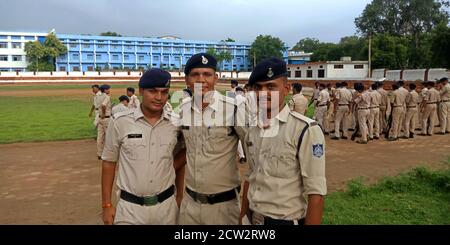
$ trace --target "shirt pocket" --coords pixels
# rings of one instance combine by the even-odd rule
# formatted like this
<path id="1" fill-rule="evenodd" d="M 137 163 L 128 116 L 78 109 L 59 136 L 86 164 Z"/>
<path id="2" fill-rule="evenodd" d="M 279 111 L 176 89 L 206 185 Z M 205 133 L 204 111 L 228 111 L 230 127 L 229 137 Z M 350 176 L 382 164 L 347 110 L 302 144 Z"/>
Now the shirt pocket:
<path id="1" fill-rule="evenodd" d="M 186 148 L 186 152 L 189 153 L 194 152 L 192 151 L 196 148 L 195 147 L 193 139 L 193 133 L 190 131 L 193 130 L 189 128 L 189 127 L 182 129 L 182 133 L 184 138 Z"/>
<path id="2" fill-rule="evenodd" d="M 143 138 L 125 138 L 122 145 L 124 154 L 130 159 L 133 160 L 141 160 L 145 158 L 145 142 Z"/>
<path id="3" fill-rule="evenodd" d="M 159 150 L 161 153 L 162 158 L 172 158 L 174 149 L 177 142 L 177 137 L 176 133 L 171 133 L 171 134 L 160 137 L 160 148 Z"/>
<path id="4" fill-rule="evenodd" d="M 295 152 L 285 148 L 281 149 L 274 147 L 268 155 L 268 160 L 266 168 L 266 172 L 271 176 L 279 178 L 291 178 L 295 176 L 300 176 L 300 168 L 296 158 Z"/>

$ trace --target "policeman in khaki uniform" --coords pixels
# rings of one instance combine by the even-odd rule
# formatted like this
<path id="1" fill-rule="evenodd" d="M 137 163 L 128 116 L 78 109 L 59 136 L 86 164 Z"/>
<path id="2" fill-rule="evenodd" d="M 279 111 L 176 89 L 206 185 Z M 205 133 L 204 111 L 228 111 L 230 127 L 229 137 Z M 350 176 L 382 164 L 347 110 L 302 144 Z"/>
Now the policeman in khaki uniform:
<path id="1" fill-rule="evenodd" d="M 362 144 L 367 144 L 368 140 L 367 138 L 368 134 L 368 127 L 367 123 L 370 113 L 370 109 L 371 103 L 370 105 L 371 98 L 369 92 L 366 90 L 364 90 L 364 85 L 360 83 L 359 84 L 355 84 L 355 90 L 358 92 L 355 94 L 354 103 L 356 104 L 357 116 L 358 123 L 361 134 L 361 139 L 358 140 L 357 143 Z"/>
<path id="2" fill-rule="evenodd" d="M 437 104 L 439 103 L 440 99 L 440 93 L 434 88 L 435 84 L 434 82 L 430 81 L 428 82 L 427 83 L 427 87 L 428 91 L 427 92 L 426 97 L 423 98 L 422 105 L 423 116 L 422 119 L 422 133 L 418 135 L 425 136 L 432 136 L 434 128 L 437 110 Z M 430 122 L 428 126 L 428 121 Z"/>
<path id="3" fill-rule="evenodd" d="M 100 89 L 99 85 L 96 84 L 91 86 L 93 94 L 93 100 L 91 109 L 89 115 L 89 117 L 92 117 L 92 114 L 95 110 L 95 116 L 93 124 L 94 124 L 95 128 L 97 128 L 99 117 L 99 98 L 102 94 L 100 90 Z"/>
<path id="4" fill-rule="evenodd" d="M 368 124 L 369 130 L 369 139 L 371 140 L 376 139 L 378 140 L 380 136 L 380 124 L 379 115 L 380 111 L 379 107 L 381 103 L 382 99 L 382 95 L 377 91 L 377 84 L 372 84 L 371 86 L 372 90 L 370 91 L 371 103 L 370 108 L 370 112 Z"/>
<path id="5" fill-rule="evenodd" d="M 328 105 L 330 101 L 330 95 L 324 84 L 320 84 L 319 87 L 320 92 L 319 93 L 316 103 L 315 110 L 315 116 L 314 118 L 322 128 L 322 130 L 326 133 L 324 134 L 328 134 L 328 123 L 327 119 Z"/>
<path id="6" fill-rule="evenodd" d="M 391 93 L 391 97 L 390 102 L 392 106 L 392 114 L 391 129 L 389 133 L 389 138 L 386 140 L 390 141 L 394 141 L 398 140 L 398 138 L 401 132 L 400 132 L 402 127 L 401 124 L 402 118 L 401 120 L 406 103 L 406 98 L 403 93 L 399 88 L 400 88 L 399 84 L 393 84 L 392 87 L 393 91 Z"/>
<path id="7" fill-rule="evenodd" d="M 441 135 L 450 133 L 450 84 L 448 84 L 448 78 L 444 77 L 439 80 L 440 88 L 439 93 L 440 91 L 440 95 L 441 101 L 439 106 L 440 132 L 436 133 Z"/>
<path id="8" fill-rule="evenodd" d="M 290 110 L 294 111 L 300 114 L 305 115 L 306 112 L 308 108 L 308 100 L 302 93 L 302 85 L 299 83 L 293 83 L 292 86 L 293 96 L 289 102 L 289 106 Z"/>
<path id="9" fill-rule="evenodd" d="M 115 114 L 108 128 L 107 139 L 102 156 L 103 161 L 102 172 L 102 188 L 103 220 L 105 224 L 176 224 L 178 208 L 175 198 L 175 170 L 185 159 L 185 152 L 181 150 L 179 138 L 181 129 L 173 124 L 170 120 L 175 117 L 163 109 L 169 97 L 170 76 L 168 72 L 158 69 L 151 69 L 143 74 L 139 82 L 140 93 L 143 97 L 143 101 L 140 107 Z M 117 186 L 120 191 L 120 197 L 116 209 L 112 206 L 111 193 L 115 174 L 116 164 L 118 162 Z"/>
<path id="10" fill-rule="evenodd" d="M 380 130 L 381 133 L 385 133 L 387 129 L 387 113 L 391 110 L 389 100 L 388 93 L 383 87 L 383 81 L 378 81 L 380 82 L 376 82 L 377 86 L 377 90 L 381 95 L 381 100 L 379 108 L 380 108 L 379 118 Z"/>
<path id="11" fill-rule="evenodd" d="M 417 85 L 413 84 L 409 84 L 409 94 L 406 100 L 407 109 L 405 121 L 405 135 L 410 138 L 414 138 L 414 133 L 416 125 L 416 121 L 415 119 L 417 115 L 418 109 L 419 99 L 419 95 L 415 90 Z"/>
<path id="12" fill-rule="evenodd" d="M 349 119 L 348 121 L 346 117 L 350 114 L 350 104 L 352 99 L 352 95 L 351 91 L 347 88 L 348 84 L 346 82 L 342 82 L 339 89 L 336 90 L 335 95 L 335 107 L 334 105 L 335 111 L 335 136 L 330 139 L 337 140 L 341 139 L 340 134 L 341 123 L 343 131 L 342 139 L 348 139 L 348 132 L 349 124 L 348 126 Z"/>
<path id="13" fill-rule="evenodd" d="M 290 87 L 287 80 L 287 72 L 285 62 L 277 58 L 270 58 L 260 62 L 254 69 L 249 79 L 249 84 L 253 84 L 259 100 L 277 100 L 272 103 L 261 103 L 258 125 L 250 128 L 246 138 L 246 143 L 249 154 L 249 169 L 245 180 L 241 217 L 246 213 L 252 224 L 282 225 L 320 224 L 324 205 L 323 197 L 327 192 L 325 173 L 325 139 L 321 129 L 316 122 L 296 112 L 290 110 L 289 106 L 284 104 L 284 98 L 289 93 Z M 263 120 L 261 116 L 263 111 L 267 111 L 267 120 Z M 268 92 L 266 97 L 260 92 Z"/>
<path id="14" fill-rule="evenodd" d="M 406 103 L 406 98 L 408 97 L 409 93 L 409 91 L 405 88 L 404 87 L 404 81 L 400 80 L 399 82 L 398 80 L 399 90 L 400 94 L 401 92 L 402 97 L 405 101 L 403 104 L 403 109 L 401 113 L 399 125 L 400 125 L 398 133 L 400 135 L 403 130 L 403 134 L 404 133 L 400 138 L 408 139 L 410 137 L 405 134 L 406 131 L 404 127 L 405 127 L 405 121 L 407 108 Z"/>
<path id="15" fill-rule="evenodd" d="M 129 98 L 129 102 L 128 107 L 131 109 L 135 109 L 139 107 L 140 106 L 140 102 L 138 97 L 135 94 L 135 89 L 133 87 L 129 87 L 126 89 L 127 95 Z"/>
<path id="16" fill-rule="evenodd" d="M 99 116 L 97 136 L 97 155 L 99 160 L 101 160 L 101 154 L 102 154 L 105 141 L 105 137 L 109 122 L 110 118 L 112 115 L 112 106 L 110 96 L 110 86 L 106 84 L 100 86 L 100 91 L 101 89 L 102 95 L 98 98 L 99 100 Z"/>
<path id="17" fill-rule="evenodd" d="M 185 72 L 186 85 L 193 91 L 193 97 L 185 99 L 181 105 L 180 116 L 182 131 L 186 145 L 187 159 L 185 174 L 185 193 L 180 207 L 179 224 L 198 224 L 237 225 L 239 220 L 239 193 L 241 184 L 237 162 L 237 156 L 238 140 L 244 141 L 245 133 L 245 123 L 236 125 L 235 111 L 241 110 L 236 105 L 234 99 L 224 96 L 214 89 L 218 78 L 216 71 L 217 60 L 211 55 L 204 53 L 199 53 L 191 57 L 186 63 Z"/>

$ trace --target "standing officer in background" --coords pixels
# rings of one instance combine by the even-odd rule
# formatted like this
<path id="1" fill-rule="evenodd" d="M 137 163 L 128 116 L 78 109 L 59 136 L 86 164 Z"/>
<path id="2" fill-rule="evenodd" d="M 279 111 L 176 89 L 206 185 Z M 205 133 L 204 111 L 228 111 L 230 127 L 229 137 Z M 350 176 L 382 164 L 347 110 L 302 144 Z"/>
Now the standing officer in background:
<path id="1" fill-rule="evenodd" d="M 131 87 L 128 87 L 126 93 L 127 91 L 127 95 L 129 98 L 129 102 L 128 107 L 131 109 L 135 109 L 139 107 L 140 106 L 140 102 L 138 97 L 135 94 L 135 89 Z"/>
<path id="2" fill-rule="evenodd" d="M 328 134 L 328 128 L 327 117 L 328 105 L 330 102 L 330 96 L 324 84 L 320 84 L 319 87 L 320 92 L 316 102 L 315 109 L 315 114 L 314 118 L 318 123 L 326 135 Z"/>
<path id="3" fill-rule="evenodd" d="M 111 115 L 112 106 L 110 96 L 110 86 L 106 84 L 100 86 L 100 90 L 101 90 L 103 96 L 100 97 L 99 106 L 99 120 L 98 124 L 97 143 L 97 155 L 99 160 L 101 160 L 101 154 L 102 154 L 105 141 L 105 136 L 108 126 Z"/>
<path id="4" fill-rule="evenodd" d="M 416 121 L 415 118 L 418 111 L 419 98 L 419 94 L 415 91 L 416 87 L 416 85 L 412 83 L 410 84 L 409 85 L 409 94 L 406 100 L 407 109 L 405 121 L 405 136 L 409 137 L 410 138 L 414 138 L 414 134 L 416 125 Z"/>
<path id="5" fill-rule="evenodd" d="M 434 82 L 430 81 L 428 82 L 427 83 L 427 94 L 424 98 L 422 102 L 422 106 L 421 107 L 423 112 L 422 123 L 422 133 L 418 135 L 425 136 L 432 136 L 435 124 L 436 115 L 437 111 L 437 104 L 439 103 L 440 99 L 440 93 L 434 88 L 435 84 Z M 429 120 L 429 124 L 428 126 L 428 122 Z"/>
<path id="6" fill-rule="evenodd" d="M 150 69 L 143 74 L 139 82 L 140 93 L 143 97 L 143 101 L 140 107 L 115 114 L 108 129 L 106 144 L 102 156 L 102 194 L 103 220 L 105 224 L 176 224 L 178 209 L 174 195 L 175 191 L 175 169 L 185 161 L 185 153 L 180 146 L 180 129 L 171 122 L 172 115 L 163 109 L 168 100 L 171 77 L 169 73 L 160 69 Z M 116 170 L 116 163 L 119 164 L 117 174 L 117 186 L 120 191 L 120 199 L 115 210 L 111 202 L 112 188 Z"/>
<path id="7" fill-rule="evenodd" d="M 290 110 L 289 106 L 285 105 L 284 98 L 288 95 L 290 88 L 287 78 L 286 63 L 278 58 L 270 58 L 260 62 L 254 69 L 249 79 L 249 84 L 253 84 L 258 96 L 263 114 L 267 115 L 267 121 L 258 120 L 258 126 L 250 128 L 246 140 L 249 156 L 249 169 L 244 186 L 241 219 L 248 209 L 248 217 L 252 224 L 277 225 L 285 225 L 320 224 L 324 205 L 323 197 L 327 192 L 325 173 L 325 140 L 321 129 L 316 122 L 296 112 Z M 264 91 L 267 95 L 259 93 Z M 266 100 L 271 102 L 264 104 Z"/>
<path id="8" fill-rule="evenodd" d="M 387 129 L 387 114 L 390 110 L 390 103 L 388 95 L 388 93 L 383 87 L 383 83 L 384 82 L 381 81 L 377 82 L 377 90 L 381 95 L 381 100 L 379 108 L 380 108 L 380 112 L 379 119 L 380 129 L 381 133 L 385 133 Z"/>
<path id="9" fill-rule="evenodd" d="M 291 111 L 294 111 L 300 114 L 305 115 L 308 108 L 307 109 L 308 104 L 308 100 L 302 93 L 302 85 L 299 83 L 293 83 L 292 86 L 293 97 L 291 99 L 288 104 Z"/>
<path id="10" fill-rule="evenodd" d="M 367 144 L 368 142 L 367 138 L 368 134 L 368 126 L 367 124 L 368 118 L 370 114 L 370 103 L 371 99 L 370 95 L 368 91 L 365 91 L 364 85 L 360 83 L 354 86 L 357 93 L 356 94 L 354 99 L 355 105 L 356 103 L 357 117 L 358 123 L 361 134 L 361 139 L 358 140 L 357 143 L 362 144 Z"/>
<path id="11" fill-rule="evenodd" d="M 406 132 L 405 127 L 405 123 L 404 125 L 406 114 L 407 109 L 406 104 L 406 99 L 409 94 L 409 91 L 403 86 L 405 85 L 403 80 L 399 80 L 401 81 L 398 81 L 399 88 L 399 92 L 401 93 L 402 100 L 403 98 L 405 102 L 403 104 L 403 109 L 401 113 L 399 125 L 400 125 L 399 128 L 398 134 L 400 135 L 402 131 L 403 133 L 401 137 L 402 138 L 408 139 L 409 137 L 404 133 Z"/>
<path id="12" fill-rule="evenodd" d="M 440 94 L 441 101 L 439 105 L 439 110 L 440 128 L 440 132 L 436 133 L 442 135 L 450 133 L 450 84 L 448 84 L 448 78 L 444 77 L 439 80 L 440 88 L 439 90 Z"/>
<path id="13" fill-rule="evenodd" d="M 336 90 L 335 95 L 334 107 L 335 109 L 335 136 L 330 139 L 336 140 L 340 140 L 340 129 L 342 124 L 342 131 L 343 129 L 342 139 L 348 139 L 348 130 L 349 126 L 348 123 L 347 116 L 350 112 L 350 104 L 352 99 L 352 95 L 351 91 L 347 88 L 348 84 L 345 82 L 340 83 L 340 88 Z"/>
<path id="14" fill-rule="evenodd" d="M 112 115 L 114 116 L 116 113 L 129 110 L 128 106 L 129 102 L 129 97 L 125 95 L 123 95 L 119 97 L 119 104 L 115 105 L 112 109 Z"/>
<path id="15" fill-rule="evenodd" d="M 377 91 L 377 83 L 376 85 L 375 83 L 371 85 L 370 98 L 371 96 L 370 108 L 369 123 L 368 128 L 369 126 L 369 139 L 371 140 L 375 139 L 378 140 L 380 136 L 380 125 L 379 114 L 380 112 L 379 107 L 381 103 L 382 99 L 382 95 Z"/>
<path id="16" fill-rule="evenodd" d="M 97 128 L 99 117 L 99 99 L 102 94 L 100 90 L 99 85 L 96 84 L 91 86 L 93 94 L 93 99 L 91 109 L 89 115 L 89 117 L 92 117 L 92 113 L 95 111 L 94 125 L 96 129 Z"/>
<path id="17" fill-rule="evenodd" d="M 241 110 L 236 106 L 234 98 L 224 96 L 214 89 L 218 78 L 216 71 L 217 60 L 211 55 L 204 53 L 199 53 L 191 57 L 187 62 L 185 68 L 185 78 L 187 87 L 193 91 L 193 99 L 187 98 L 180 107 L 181 126 L 186 145 L 187 159 L 185 178 L 186 193 L 182 201 L 179 216 L 179 224 L 204 224 L 237 225 L 239 221 L 239 192 L 241 183 L 236 158 L 237 154 L 238 140 L 243 141 L 246 132 L 244 127 L 235 126 L 235 111 Z"/>

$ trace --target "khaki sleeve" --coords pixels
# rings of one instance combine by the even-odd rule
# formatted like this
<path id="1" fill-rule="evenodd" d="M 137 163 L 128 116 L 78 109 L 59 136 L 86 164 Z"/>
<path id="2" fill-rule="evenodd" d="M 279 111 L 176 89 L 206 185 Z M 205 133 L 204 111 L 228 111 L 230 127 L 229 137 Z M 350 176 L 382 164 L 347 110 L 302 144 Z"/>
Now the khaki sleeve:
<path id="1" fill-rule="evenodd" d="M 110 97 L 109 96 L 105 96 L 105 98 L 102 102 L 103 107 L 104 106 L 107 106 L 110 101 Z"/>
<path id="2" fill-rule="evenodd" d="M 119 153 L 120 141 L 118 138 L 118 131 L 116 127 L 115 120 L 110 120 L 106 133 L 105 142 L 103 151 L 101 159 L 107 161 L 112 162 L 116 162 L 118 161 Z"/>
<path id="3" fill-rule="evenodd" d="M 247 143 L 249 142 L 248 135 L 249 134 L 247 134 L 244 140 L 243 142 L 242 140 L 242 144 L 248 165 L 248 168 L 244 175 L 244 180 L 248 182 L 249 180 L 249 178 L 252 173 L 254 168 L 254 164 L 252 159 L 253 159 L 251 155 L 247 155 L 247 153 L 249 153 L 248 149 L 249 147 Z M 249 146 L 251 147 L 255 147 L 254 144 L 253 146 Z"/>
<path id="4" fill-rule="evenodd" d="M 305 189 L 305 193 L 308 195 L 312 194 L 325 195 L 327 194 L 327 190 L 325 172 L 325 154 L 326 150 L 325 145 L 325 139 L 321 129 L 317 124 L 306 129 L 304 134 L 299 143 L 300 147 L 298 154 L 298 159 L 300 162 L 300 166 L 303 183 Z"/>
<path id="5" fill-rule="evenodd" d="M 291 111 L 294 110 L 294 106 L 295 104 L 293 99 L 291 99 L 290 101 L 289 99 L 288 105 Z"/>

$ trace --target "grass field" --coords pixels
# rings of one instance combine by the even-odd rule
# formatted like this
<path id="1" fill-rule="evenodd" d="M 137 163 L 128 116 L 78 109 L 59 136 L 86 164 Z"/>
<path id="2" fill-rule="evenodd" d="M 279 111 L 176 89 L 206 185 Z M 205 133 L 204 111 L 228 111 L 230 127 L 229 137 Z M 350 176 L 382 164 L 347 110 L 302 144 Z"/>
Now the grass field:
<path id="1" fill-rule="evenodd" d="M 426 168 L 417 168 L 411 171 L 395 177 L 388 177 L 381 180 L 378 184 L 371 186 L 366 186 L 361 183 L 361 179 L 350 181 L 346 192 L 334 192 L 326 198 L 326 203 L 323 224 L 419 224 L 423 225 L 428 224 L 450 224 L 450 169 L 447 165 L 447 169 L 433 171 Z"/>

